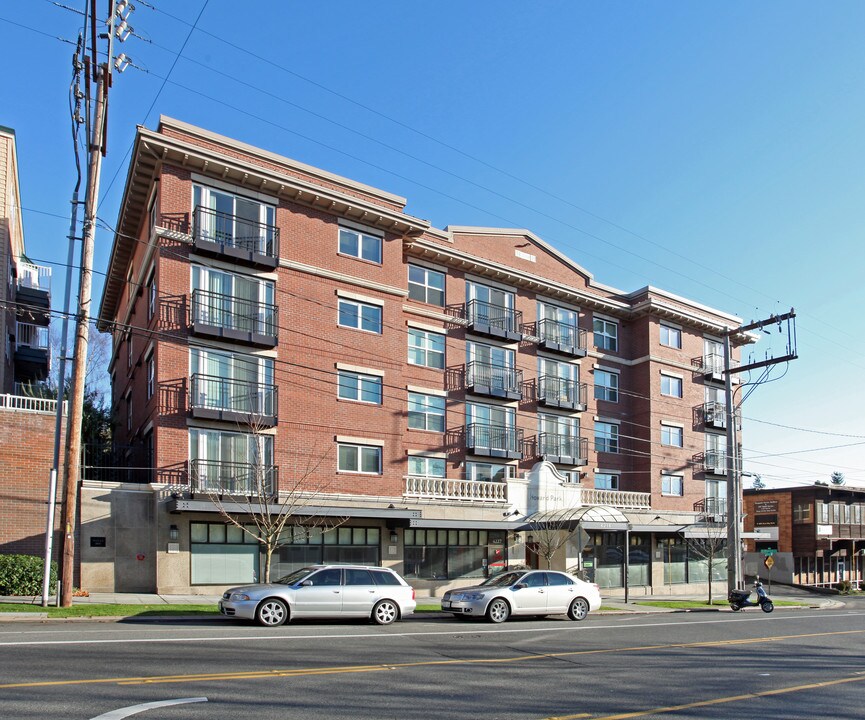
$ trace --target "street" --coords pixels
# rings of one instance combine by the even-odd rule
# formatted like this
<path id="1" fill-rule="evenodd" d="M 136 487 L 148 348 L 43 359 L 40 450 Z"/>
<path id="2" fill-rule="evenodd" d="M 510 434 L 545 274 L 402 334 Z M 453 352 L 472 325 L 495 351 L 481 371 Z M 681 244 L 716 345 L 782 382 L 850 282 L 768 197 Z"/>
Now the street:
<path id="1" fill-rule="evenodd" d="M 462 622 L 440 615 L 423 615 L 384 628 L 362 623 L 299 623 L 267 630 L 241 622 L 173 620 L 145 622 L 8 623 L 0 626 L 0 645 L 5 659 L 0 687 L 0 716 L 14 720 L 61 717 L 71 720 L 135 717 L 174 720 L 245 717 L 260 720 L 299 718 L 415 719 L 480 717 L 513 720 L 542 720 L 552 718 L 726 718 L 743 715 L 766 718 L 861 718 L 865 677 L 865 604 L 853 601 L 840 610 L 785 610 L 766 615 L 758 611 L 627 615 L 593 615 L 580 624 L 557 617 L 540 620 L 513 620 L 501 626 L 480 622 Z"/>

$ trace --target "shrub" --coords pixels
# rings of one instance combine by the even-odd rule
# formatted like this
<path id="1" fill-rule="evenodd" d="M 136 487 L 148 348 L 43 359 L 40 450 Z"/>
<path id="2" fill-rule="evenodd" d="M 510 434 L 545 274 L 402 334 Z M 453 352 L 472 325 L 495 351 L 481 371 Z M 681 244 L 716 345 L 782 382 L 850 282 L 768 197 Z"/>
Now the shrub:
<path id="1" fill-rule="evenodd" d="M 848 580 L 843 580 L 836 583 L 836 588 L 840 593 L 845 594 L 849 594 L 852 589 L 852 583 Z"/>
<path id="2" fill-rule="evenodd" d="M 7 595 L 41 595 L 44 569 L 44 562 L 43 558 L 25 555 L 0 555 L 0 594 Z M 57 578 L 57 566 L 52 561 L 49 588 L 50 593 L 56 592 Z"/>

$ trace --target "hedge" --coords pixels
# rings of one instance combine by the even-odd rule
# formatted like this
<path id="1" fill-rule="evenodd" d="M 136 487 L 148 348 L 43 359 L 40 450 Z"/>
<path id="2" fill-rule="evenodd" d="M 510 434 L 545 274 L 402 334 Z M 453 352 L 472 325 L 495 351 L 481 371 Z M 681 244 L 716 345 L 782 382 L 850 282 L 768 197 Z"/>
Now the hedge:
<path id="1" fill-rule="evenodd" d="M 44 560 L 40 557 L 24 555 L 0 555 L 0 595 L 41 595 L 43 584 Z M 57 564 L 52 561 L 50 578 L 49 593 L 55 593 L 57 584 Z"/>

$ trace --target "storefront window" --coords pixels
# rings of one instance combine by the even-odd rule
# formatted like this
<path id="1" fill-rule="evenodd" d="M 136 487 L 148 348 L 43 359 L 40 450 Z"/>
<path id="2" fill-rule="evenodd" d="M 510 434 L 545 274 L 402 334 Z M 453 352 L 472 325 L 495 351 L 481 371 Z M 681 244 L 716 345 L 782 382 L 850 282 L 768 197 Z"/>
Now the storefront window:
<path id="1" fill-rule="evenodd" d="M 500 557 L 504 540 L 503 533 L 471 530 L 409 529 L 405 531 L 405 577 L 410 578 L 437 580 L 461 578 L 482 578 L 488 576 L 491 553 L 489 545 L 498 545 L 498 551 L 492 550 L 492 557 Z"/>

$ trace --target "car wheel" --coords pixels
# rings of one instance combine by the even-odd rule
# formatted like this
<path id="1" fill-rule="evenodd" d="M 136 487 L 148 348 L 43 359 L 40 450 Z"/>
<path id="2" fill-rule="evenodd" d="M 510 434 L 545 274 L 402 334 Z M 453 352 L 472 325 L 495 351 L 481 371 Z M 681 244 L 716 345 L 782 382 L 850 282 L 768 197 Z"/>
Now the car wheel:
<path id="1" fill-rule="evenodd" d="M 372 612 L 372 621 L 379 625 L 388 625 L 394 622 L 399 617 L 399 609 L 395 602 L 390 600 L 381 600 L 374 605 Z"/>
<path id="2" fill-rule="evenodd" d="M 489 605 L 486 612 L 487 619 L 494 623 L 501 623 L 507 620 L 510 614 L 510 608 L 508 604 L 504 599 L 496 598 Z"/>
<path id="3" fill-rule="evenodd" d="M 289 618 L 289 611 L 287 605 L 283 601 L 276 598 L 271 598 L 263 601 L 258 607 L 256 611 L 256 618 L 259 624 L 270 627 L 276 627 L 282 625 Z"/>
<path id="4" fill-rule="evenodd" d="M 586 618 L 589 613 L 589 606 L 587 601 L 583 598 L 575 598 L 570 605 L 568 612 L 568 616 L 571 620 L 580 621 Z"/>

